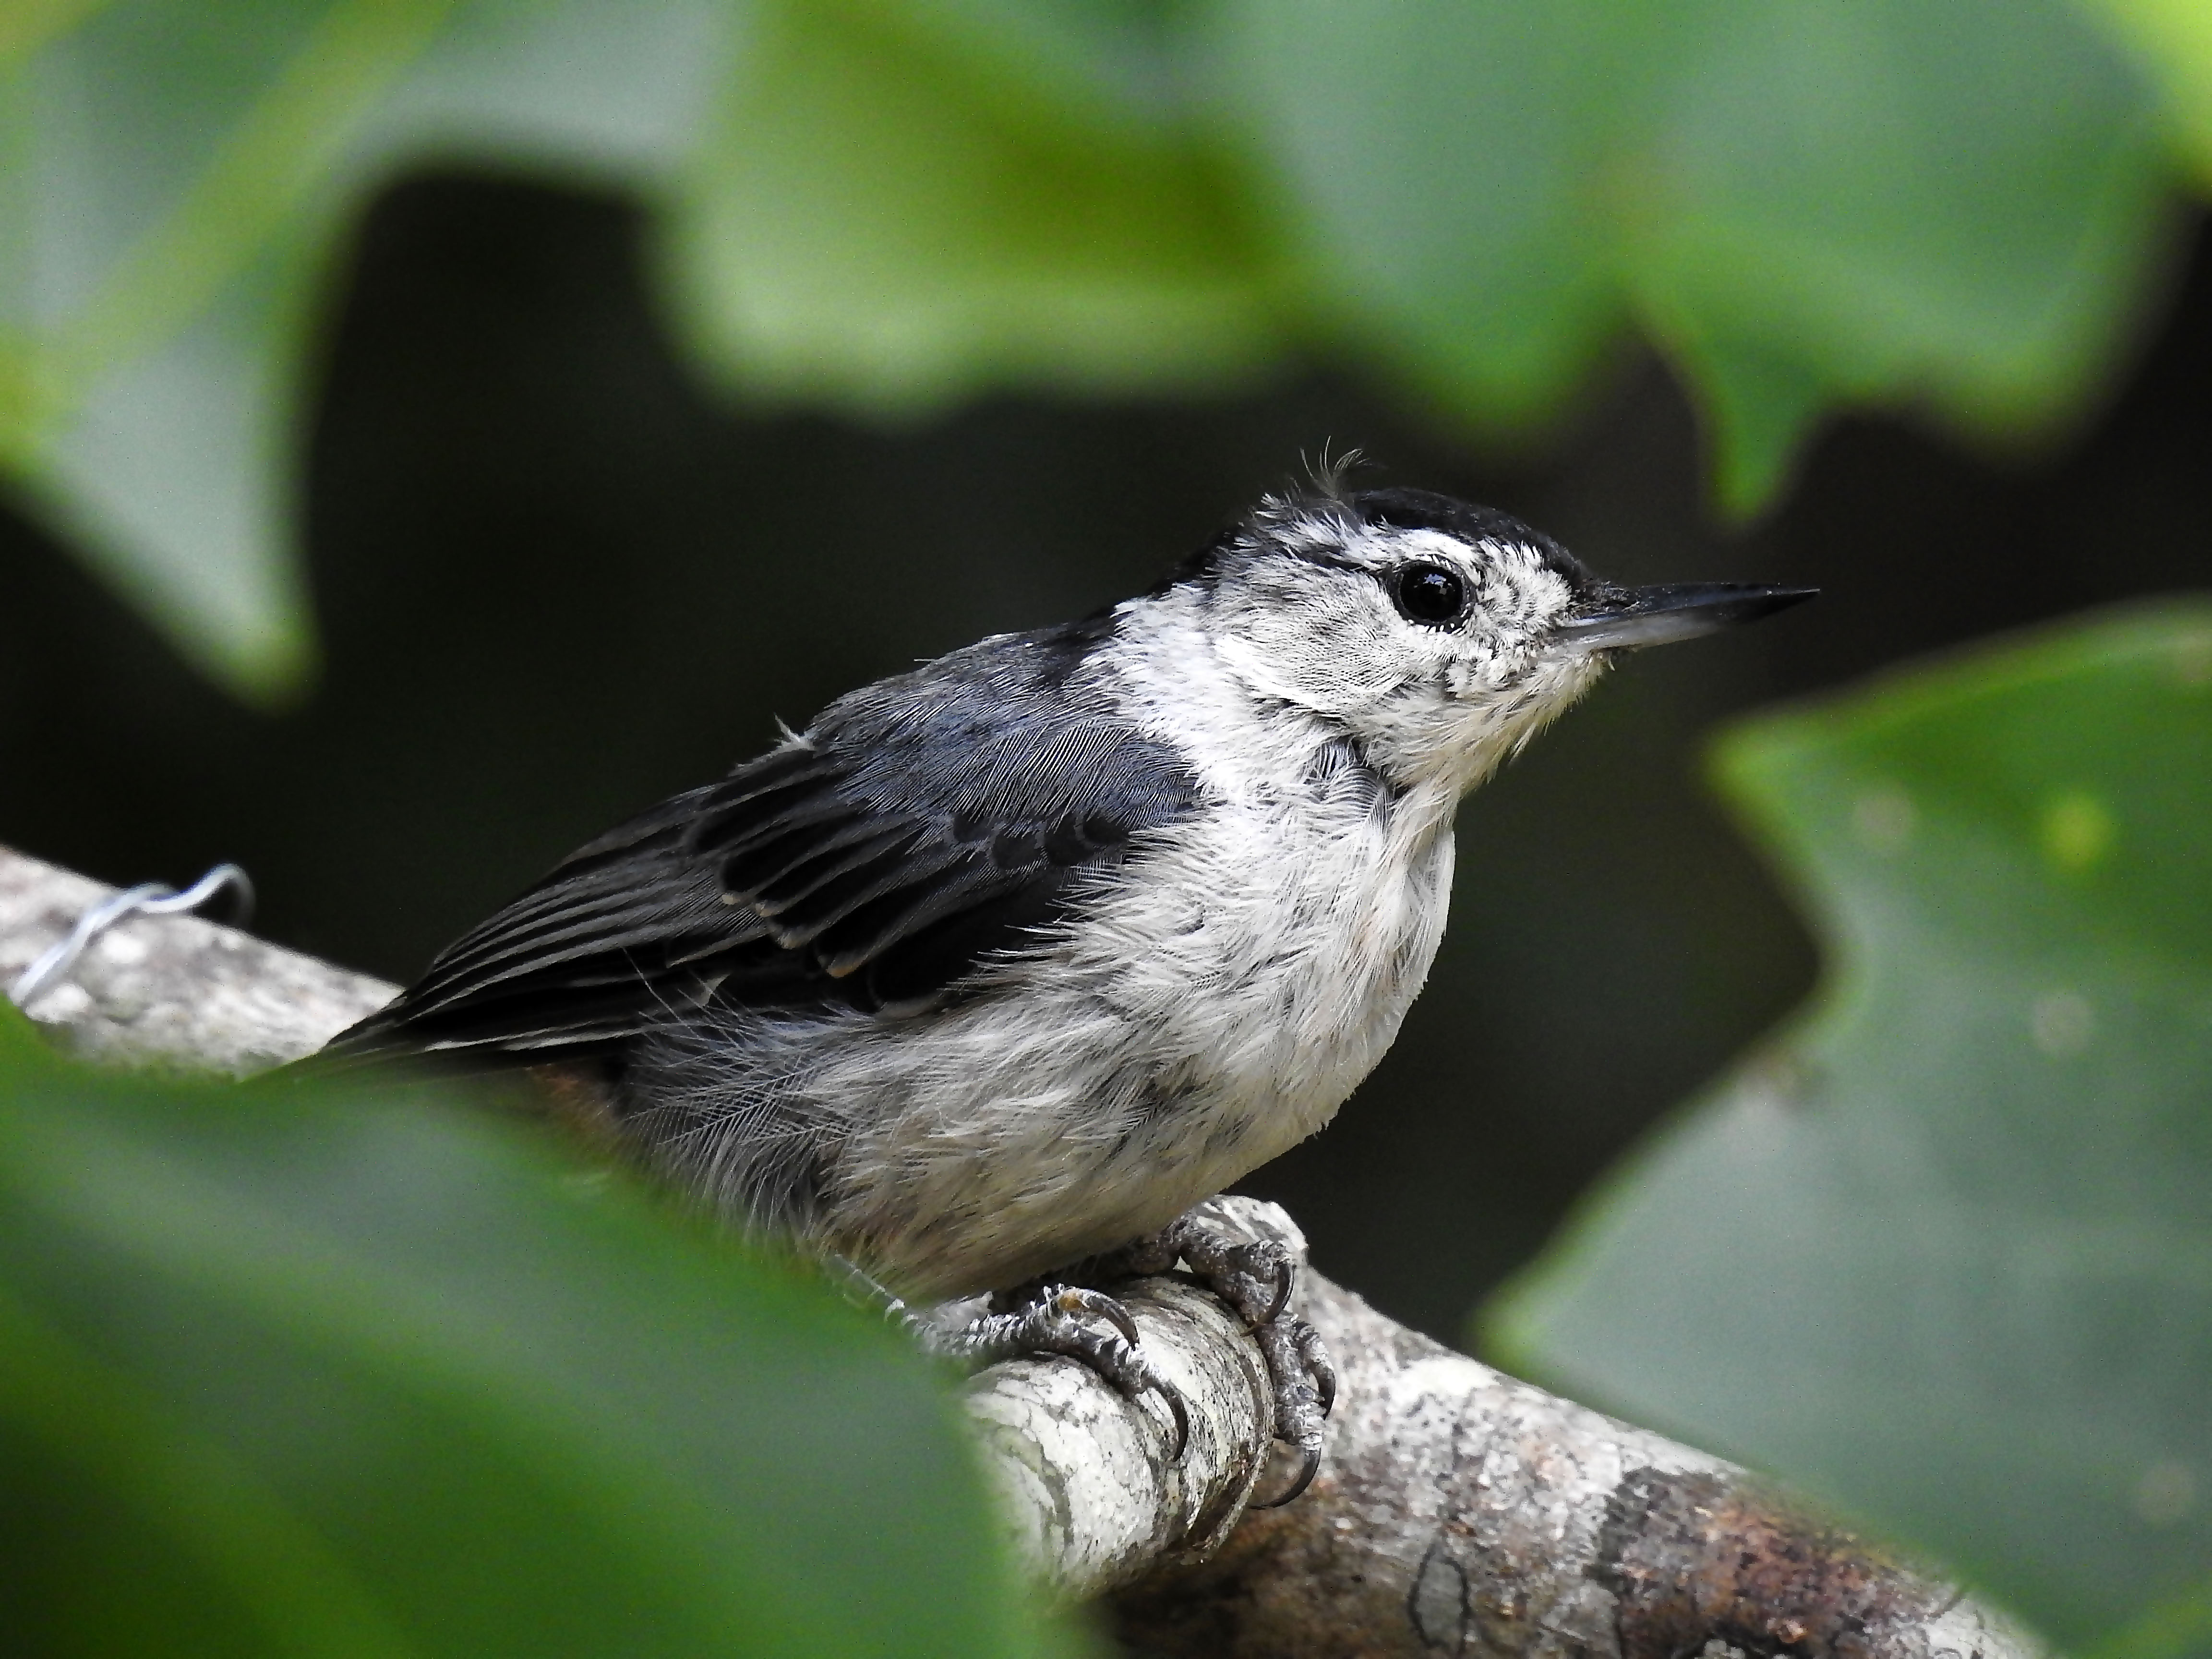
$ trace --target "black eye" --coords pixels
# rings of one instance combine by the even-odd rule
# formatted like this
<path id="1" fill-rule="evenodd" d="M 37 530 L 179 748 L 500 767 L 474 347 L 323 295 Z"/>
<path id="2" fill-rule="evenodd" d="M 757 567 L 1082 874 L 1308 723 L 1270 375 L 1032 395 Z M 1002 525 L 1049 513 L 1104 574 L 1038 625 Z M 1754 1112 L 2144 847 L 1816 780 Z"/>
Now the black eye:
<path id="1" fill-rule="evenodd" d="M 1415 562 L 1401 568 L 1390 577 L 1390 590 L 1399 610 L 1410 620 L 1429 625 L 1443 625 L 1457 622 L 1465 611 L 1467 600 L 1466 585 L 1458 573 L 1441 565 Z"/>

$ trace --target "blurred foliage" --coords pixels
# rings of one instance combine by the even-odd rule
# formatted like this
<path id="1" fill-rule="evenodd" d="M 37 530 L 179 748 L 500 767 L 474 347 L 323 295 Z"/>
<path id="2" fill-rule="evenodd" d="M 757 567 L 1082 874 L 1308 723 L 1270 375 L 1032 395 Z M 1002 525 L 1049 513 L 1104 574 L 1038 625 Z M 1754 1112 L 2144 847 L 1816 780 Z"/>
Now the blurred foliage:
<path id="1" fill-rule="evenodd" d="M 12 1007 L 0 1010 L 0 1650 L 23 1654 L 1009 1655 L 1073 1650 L 1024 1605 L 945 1389 L 898 1334 L 796 1272 L 696 1237 L 610 1176 L 583 1171 L 502 1126 L 404 1088 L 369 1097 L 283 1083 L 244 1087 L 99 1074 L 45 1054 Z"/>
<path id="2" fill-rule="evenodd" d="M 1296 198 L 1291 212 L 1320 271 L 1312 289 L 1452 407 L 1476 420 L 1540 413 L 1556 402 L 1629 313 L 1672 354 L 1706 406 L 1726 504 L 1747 511 L 1770 498 L 1810 422 L 1829 404 L 1923 397 L 1963 424 L 1994 430 L 2049 417 L 2088 385 L 2137 289 L 2162 179 L 2138 84 L 2075 15 L 2057 3 L 1741 3 L 1624 8 L 1596 0 L 1545 7 L 1250 2 L 1232 8 L 1222 52 Z"/>
<path id="3" fill-rule="evenodd" d="M 663 297 L 693 360 L 744 397 L 911 416 L 996 386 L 1124 392 L 1245 386 L 1304 351 L 1358 363 L 1462 432 L 1525 434 L 1559 418 L 1633 331 L 1664 352 L 1704 410 L 1718 500 L 1738 513 L 1770 501 L 1825 411 L 1905 404 L 1990 439 L 2050 430 L 2081 413 L 2137 325 L 2173 198 L 2212 180 L 2212 27 L 2200 0 L 1682 0 L 1661 8 L 1337 0 L 14 0 L 0 16 L 0 454 L 24 495 L 198 663 L 252 697 L 296 693 L 314 665 L 294 520 L 328 313 L 365 198 L 410 166 L 527 171 L 634 192 L 653 209 Z M 767 1264 L 734 1258 L 489 1127 L 414 1105 L 97 1078 L 52 1061 L 0 1004 L 0 1451 L 12 1497 L 0 1601 L 91 1648 L 1018 1651 L 1040 1643 L 1006 1585 L 942 1401 L 898 1344 Z M 2132 1656 L 2212 1650 L 2204 1112 L 2212 1042 L 2205 612 L 2119 623 L 1759 728 L 1728 750 L 1729 787 L 1797 867 L 1839 951 L 1823 1010 L 1592 1206 L 1579 1233 L 1501 1316 L 1516 1352 L 1569 1385 L 1775 1468 L 1956 1559 L 2068 1641 Z"/>
<path id="4" fill-rule="evenodd" d="M 1589 1204 L 1566 1238 L 1493 1313 L 1493 1335 L 1513 1363 L 1576 1393 L 1774 1470 L 1951 1560 L 2073 1650 L 2148 1659 L 2212 1652 L 2212 607 L 2199 603 L 2117 616 L 1907 675 L 1833 705 L 1755 721 L 1723 745 L 1721 778 L 1761 841 L 1778 852 L 1829 947 L 1826 988 L 1810 1013 L 1680 1126 L 1656 1139 Z"/>
<path id="5" fill-rule="evenodd" d="M 1659 8 L 1411 0 L 20 0 L 0 15 L 0 450 L 27 494 L 197 659 L 249 695 L 295 691 L 313 659 L 292 530 L 301 415 L 314 390 L 315 331 L 363 191 L 422 160 L 546 169 L 635 188 L 660 209 L 666 294 L 700 360 L 750 393 L 908 413 L 1004 384 L 1112 390 L 1228 385 L 1306 347 L 1353 356 L 1472 428 L 1519 430 L 1553 417 L 1632 323 L 1669 353 L 1706 408 L 1722 501 L 1741 512 L 1770 500 L 1813 422 L 1835 404 L 1919 403 L 1971 432 L 2011 434 L 2063 421 L 2101 381 L 2143 295 L 2164 210 L 2212 118 L 2203 33 L 2183 0 L 1689 0 Z"/>
<path id="6" fill-rule="evenodd" d="M 1281 351 L 1255 210 L 1216 148 L 1199 142 L 1166 84 L 1165 43 L 1119 5 L 884 5 L 875 0 L 813 0 L 760 8 L 669 228 L 681 317 L 705 359 L 755 395 L 835 400 L 889 412 L 920 411 L 988 383 L 1103 390 L 1204 388 L 1249 372 Z"/>
<path id="7" fill-rule="evenodd" d="M 45 1046 L 33 1024 L 5 996 L 0 996 L 0 1068 L 42 1054 Z"/>
<path id="8" fill-rule="evenodd" d="M 2212 179 L 2212 9 L 2199 0 L 2093 0 L 2094 7 L 2105 12 L 2148 74 L 2161 86 L 2167 101 L 2166 120 L 2170 133 L 2196 171 L 2200 185 Z"/>
<path id="9" fill-rule="evenodd" d="M 730 17 L 710 0 L 242 0 L 214 7 L 191 0 L 17 1 L 0 44 L 0 141 L 8 149 L 0 244 L 0 446 L 36 502 L 193 657 L 246 693 L 270 696 L 301 685 L 313 656 L 294 526 L 298 450 L 315 366 L 315 323 L 362 195 L 411 158 L 546 167 L 612 181 L 668 173 L 687 152 L 709 97 Z"/>

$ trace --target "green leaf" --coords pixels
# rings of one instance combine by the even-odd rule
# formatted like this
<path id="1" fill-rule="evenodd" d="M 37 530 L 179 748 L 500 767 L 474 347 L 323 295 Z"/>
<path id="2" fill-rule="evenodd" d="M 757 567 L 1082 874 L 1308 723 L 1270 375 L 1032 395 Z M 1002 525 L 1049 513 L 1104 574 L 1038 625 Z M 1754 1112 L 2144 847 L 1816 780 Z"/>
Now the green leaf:
<path id="1" fill-rule="evenodd" d="M 21 1064 L 42 1058 L 47 1052 L 46 1046 L 33 1022 L 4 995 L 0 995 L 0 1072 L 11 1064 Z"/>
<path id="2" fill-rule="evenodd" d="M 2212 183 L 2212 9 L 2197 0 L 2081 0 L 2090 16 L 2112 27 L 2165 93 L 2166 120 L 2175 144 L 2194 165 L 2201 184 Z"/>
<path id="3" fill-rule="evenodd" d="M 947 1390 L 896 1334 L 789 1267 L 750 1258 L 673 1224 L 624 1187 L 439 1099 L 153 1085 L 52 1062 L 0 1071 L 0 1464 L 9 1499 L 0 1593 L 9 1631 L 39 1651 L 461 1655 L 1029 1653 L 1044 1640 L 1012 1582 Z"/>
<path id="4" fill-rule="evenodd" d="M 2179 1659 L 2212 1650 L 2212 1577 L 2206 1577 L 2192 1589 L 2159 1606 L 2091 1650 L 2100 1659 Z"/>
<path id="5" fill-rule="evenodd" d="M 675 289 L 691 339 L 708 361 L 753 395 L 811 398 L 908 416 L 989 385 L 1026 384 L 1109 393 L 1217 386 L 1271 360 L 1281 343 L 1252 213 L 1219 158 L 1195 137 L 1158 84 L 1166 78 L 1165 54 L 1141 7 L 1109 3 L 1048 7 L 843 3 L 842 0 L 787 0 L 762 5 L 746 53 L 731 77 L 715 137 L 690 168 L 670 233 Z"/>
<path id="6" fill-rule="evenodd" d="M 1812 423 L 1827 405 L 1924 402 L 1970 430 L 2003 434 L 2050 424 L 2080 406 L 2140 296 L 2167 174 L 2155 141 L 2151 95 L 2118 53 L 2061 0 L 1854 0 L 1845 6 L 1741 0 L 1628 9 L 1590 0 L 1533 8 L 1395 0 L 1352 8 L 1323 0 L 1225 0 L 1212 58 L 1279 173 L 1321 305 L 1456 412 L 1486 426 L 1538 422 L 1559 407 L 1632 311 L 1677 361 L 1706 410 L 1722 500 L 1740 511 L 1771 500 Z"/>
<path id="7" fill-rule="evenodd" d="M 994 382 L 1120 391 L 1217 386 L 1273 357 L 1280 334 L 1251 216 L 1217 154 L 1192 135 L 1164 86 L 1167 56 L 1145 9 L 1101 3 L 889 8 L 705 0 L 250 0 L 214 9 L 184 0 L 115 0 L 102 7 L 50 6 L 0 35 L 0 450 L 39 507 L 198 663 L 263 702 L 297 694 L 313 667 L 292 500 L 314 326 L 345 222 L 368 190 L 415 158 L 527 166 L 637 189 L 665 206 L 670 288 L 694 344 L 750 391 L 911 411 Z"/>
<path id="8" fill-rule="evenodd" d="M 2148 89 L 2071 9 L 2056 1 L 1966 0 L 1933 7 L 1911 0 L 1810 7 L 1764 0 L 1734 8 L 1674 84 L 1648 155 L 1657 200 L 1634 239 L 1631 278 L 1649 325 L 1697 372 L 1699 340 L 1796 363 L 1832 403 L 1923 401 L 1965 429 L 2003 436 L 2046 425 L 2079 406 L 2134 312 L 2167 185 Z M 1722 446 L 1717 458 L 1724 498 L 1763 501 L 1781 479 L 1756 442 Z"/>
<path id="9" fill-rule="evenodd" d="M 1643 1148 L 1491 1316 L 1491 1334 L 1511 1362 L 1581 1395 L 1767 1468 L 1948 1559 L 2072 1647 L 2107 1640 L 2112 1656 L 2205 1652 L 2204 1563 L 2212 1558 L 2212 606 L 2197 603 L 2113 617 L 1898 678 L 1869 692 L 1740 729 L 1719 751 L 1725 787 L 1798 887 L 1827 947 L 1827 981 L 1813 1009 L 1691 1115 Z"/>
<path id="10" fill-rule="evenodd" d="M 1349 343 L 1456 416 L 1492 429 L 1551 419 L 1636 320 L 1675 359 L 1705 412 L 1722 504 L 1743 514 L 1773 499 L 1813 425 L 1835 405 L 1920 404 L 1978 434 L 2044 429 L 2085 405 L 2131 319 L 2171 178 L 2156 94 L 2119 41 L 2140 41 L 2174 109 L 2195 109 L 2198 37 L 2157 0 L 1688 0 L 1673 6 L 1468 6 L 1453 0 L 40 0 L 0 21 L 0 457 L 35 504 L 198 663 L 264 702 L 298 694 L 314 660 L 295 544 L 298 449 L 320 308 L 364 192 L 414 160 L 477 161 L 635 189 L 655 204 L 666 289 L 694 352 L 745 393 L 909 415 L 1003 385 L 1110 393 L 1221 388 L 1281 359 L 1291 337 L 1318 331 Z"/>
<path id="11" fill-rule="evenodd" d="M 1605 183 L 1663 67 L 1681 54 L 1680 8 L 1566 3 L 1532 9 L 1395 0 L 1351 6 L 1324 0 L 1222 0 L 1197 46 L 1282 181 L 1280 210 L 1298 241 L 1305 280 L 1322 313 L 1455 410 L 1491 427 L 1540 419 L 1569 392 L 1624 317 Z"/>
<path id="12" fill-rule="evenodd" d="M 724 7 L 709 0 L 243 0 L 213 8 L 185 0 L 113 0 L 101 6 L 47 6 L 0 40 L 0 452 L 40 507 L 195 660 L 246 695 L 268 702 L 297 692 L 314 662 L 297 564 L 292 499 L 313 328 L 343 222 L 365 190 L 415 156 L 535 161 L 630 180 L 666 172 L 704 109 Z"/>

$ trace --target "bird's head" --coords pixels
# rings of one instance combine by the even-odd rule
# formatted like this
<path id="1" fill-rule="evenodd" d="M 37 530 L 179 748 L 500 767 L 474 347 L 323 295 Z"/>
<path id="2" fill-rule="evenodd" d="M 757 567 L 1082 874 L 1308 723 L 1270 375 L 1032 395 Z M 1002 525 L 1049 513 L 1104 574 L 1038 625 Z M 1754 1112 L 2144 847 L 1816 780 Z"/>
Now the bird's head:
<path id="1" fill-rule="evenodd" d="M 1425 491 L 1392 489 L 1347 495 L 1326 488 L 1311 495 L 1267 499 L 1250 519 L 1185 567 L 1176 580 L 1201 606 L 1216 652 L 1254 697 L 1309 711 L 1346 734 L 1393 783 L 1470 788 L 1595 683 L 1619 652 L 1685 639 L 1765 616 L 1813 595 L 1810 589 L 1725 585 L 1625 588 L 1596 577 L 1556 543 L 1504 514 Z"/>

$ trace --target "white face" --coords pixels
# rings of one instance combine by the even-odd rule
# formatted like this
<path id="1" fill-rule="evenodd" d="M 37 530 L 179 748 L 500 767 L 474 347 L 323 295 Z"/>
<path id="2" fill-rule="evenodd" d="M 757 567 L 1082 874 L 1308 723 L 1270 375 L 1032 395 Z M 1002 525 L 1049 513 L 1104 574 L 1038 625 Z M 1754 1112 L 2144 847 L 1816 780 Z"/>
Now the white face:
<path id="1" fill-rule="evenodd" d="M 1538 544 L 1502 534 L 1468 538 L 1449 531 L 1362 523 L 1352 514 L 1324 507 L 1285 510 L 1257 526 L 1249 550 L 1225 556 L 1207 608 L 1218 650 L 1254 693 L 1310 710 L 1346 728 L 1373 764 L 1401 787 L 1431 782 L 1462 790 L 1472 787 L 1595 681 L 1605 667 L 1605 655 L 1554 631 L 1587 597 Z"/>

